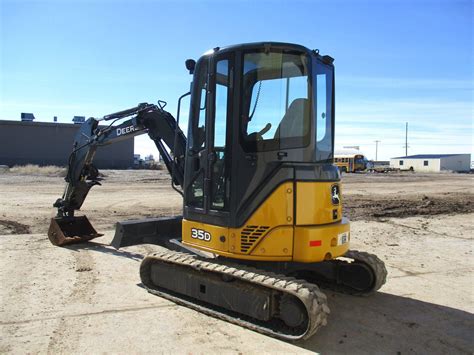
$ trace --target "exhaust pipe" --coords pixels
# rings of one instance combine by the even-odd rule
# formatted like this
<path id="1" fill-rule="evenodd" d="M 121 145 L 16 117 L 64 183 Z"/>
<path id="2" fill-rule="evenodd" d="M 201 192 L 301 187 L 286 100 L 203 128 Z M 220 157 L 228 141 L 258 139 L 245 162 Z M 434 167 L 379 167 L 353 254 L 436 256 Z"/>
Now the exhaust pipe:
<path id="1" fill-rule="evenodd" d="M 86 242 L 92 239 L 103 236 L 103 234 L 97 233 L 89 221 L 86 216 L 80 216 L 78 217 L 58 217 L 52 218 L 48 232 L 48 237 L 53 245 L 58 246 L 62 246 L 70 244 L 81 243 Z"/>

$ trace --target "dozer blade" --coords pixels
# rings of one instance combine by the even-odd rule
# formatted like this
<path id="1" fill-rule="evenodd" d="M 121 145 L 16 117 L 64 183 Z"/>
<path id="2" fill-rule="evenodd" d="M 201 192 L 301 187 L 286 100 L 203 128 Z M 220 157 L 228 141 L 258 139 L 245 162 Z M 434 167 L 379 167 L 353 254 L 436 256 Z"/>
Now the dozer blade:
<path id="1" fill-rule="evenodd" d="M 140 220 L 131 220 L 119 222 L 116 223 L 116 228 L 114 237 L 111 244 L 114 248 L 118 249 L 122 247 L 144 244 L 154 244 L 169 247 L 168 242 L 172 239 L 181 239 L 181 225 L 182 219 L 181 215 L 176 217 L 171 217 L 151 218 Z"/>
<path id="2" fill-rule="evenodd" d="M 85 242 L 98 237 L 103 236 L 103 234 L 97 233 L 89 221 L 86 216 L 81 216 L 77 217 L 58 217 L 52 218 L 48 232 L 48 236 L 52 244 L 58 246 L 62 246 L 70 244 Z"/>

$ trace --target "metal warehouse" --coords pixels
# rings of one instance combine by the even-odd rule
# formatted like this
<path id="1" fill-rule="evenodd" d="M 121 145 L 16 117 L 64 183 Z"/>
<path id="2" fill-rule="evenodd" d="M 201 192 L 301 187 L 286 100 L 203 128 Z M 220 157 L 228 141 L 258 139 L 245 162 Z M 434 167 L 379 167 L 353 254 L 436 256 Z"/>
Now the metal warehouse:
<path id="1" fill-rule="evenodd" d="M 471 154 L 424 154 L 422 155 L 416 155 L 391 158 L 390 165 L 393 168 L 408 169 L 423 172 L 439 172 L 443 170 L 449 171 L 466 172 L 470 170 Z"/>
<path id="2" fill-rule="evenodd" d="M 8 166 L 29 164 L 48 165 L 66 166 L 69 154 L 72 150 L 74 137 L 80 126 L 76 124 L 53 123 L 24 121 L 6 121 L 0 120 L 0 165 L 8 165 Z M 94 165 L 99 168 L 116 169 L 124 169 L 133 167 L 134 155 L 134 140 L 131 139 L 99 148 L 94 159 Z"/>

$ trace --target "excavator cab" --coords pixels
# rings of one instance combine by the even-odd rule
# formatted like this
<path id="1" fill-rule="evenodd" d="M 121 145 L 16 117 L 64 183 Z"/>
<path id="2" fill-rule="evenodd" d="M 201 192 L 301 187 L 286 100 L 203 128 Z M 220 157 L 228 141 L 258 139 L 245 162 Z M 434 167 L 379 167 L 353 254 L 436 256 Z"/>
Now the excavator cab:
<path id="1" fill-rule="evenodd" d="M 216 48 L 201 57 L 194 68 L 184 183 L 183 244 L 230 257 L 264 260 L 294 260 L 295 256 L 300 261 L 318 261 L 342 254 L 348 249 L 349 225 L 342 217 L 338 170 L 332 165 L 334 140 L 334 74 L 333 59 L 301 46 L 281 43 L 256 43 L 223 48 Z M 310 244 L 324 243 L 329 243 L 325 251 L 312 252 Z M 332 232 L 322 236 L 318 226 L 331 224 Z M 332 242 L 339 235 L 344 235 L 344 243 Z"/>

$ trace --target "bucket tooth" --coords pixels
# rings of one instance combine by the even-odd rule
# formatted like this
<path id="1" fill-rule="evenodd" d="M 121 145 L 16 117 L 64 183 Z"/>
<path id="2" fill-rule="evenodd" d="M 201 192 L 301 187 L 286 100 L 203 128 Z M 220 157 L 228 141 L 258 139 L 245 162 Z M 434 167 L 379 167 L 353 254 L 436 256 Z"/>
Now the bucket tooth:
<path id="1" fill-rule="evenodd" d="M 48 237 L 53 245 L 60 246 L 85 242 L 103 235 L 97 232 L 90 223 L 86 216 L 81 216 L 77 217 L 58 217 L 52 218 L 48 232 Z"/>

